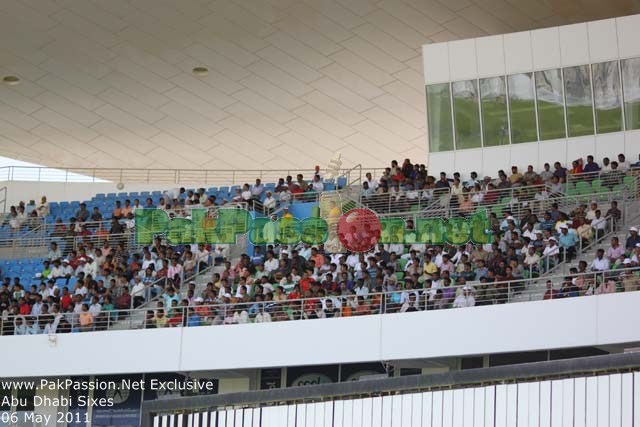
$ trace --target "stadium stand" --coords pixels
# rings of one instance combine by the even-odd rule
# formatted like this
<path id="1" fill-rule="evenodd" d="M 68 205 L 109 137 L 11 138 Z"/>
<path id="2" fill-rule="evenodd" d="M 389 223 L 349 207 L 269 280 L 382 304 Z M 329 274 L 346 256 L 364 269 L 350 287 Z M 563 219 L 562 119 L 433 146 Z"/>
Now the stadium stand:
<path id="1" fill-rule="evenodd" d="M 353 189 L 344 177 L 324 181 L 318 172 L 310 181 L 300 175 L 265 184 L 258 178 L 253 185 L 99 194 L 87 201 L 49 202 L 44 196 L 39 203 L 13 205 L 2 225 L 3 237 L 27 241 L 35 235 L 50 246 L 46 257 L 2 260 L 0 266 L 1 335 L 75 332 L 116 328 L 193 326 L 307 319 L 454 308 L 542 299 L 573 297 L 638 289 L 640 242 L 636 228 L 631 226 L 628 237 L 620 228 L 632 219 L 624 203 L 637 197 L 636 164 L 630 165 L 621 154 L 618 162 L 605 160 L 602 169 L 591 156 L 575 161 L 570 171 L 556 161 L 553 172 L 549 164 L 538 173 L 530 166 L 523 174 L 514 165 L 509 176 L 501 169 L 495 179 L 471 172 L 463 178 L 460 174 L 431 176 L 423 165 L 394 161 L 376 178 L 370 173 Z M 189 216 L 192 207 L 213 209 L 232 206 L 255 211 L 255 215 L 288 215 L 284 209 L 294 203 L 319 204 L 320 195 L 337 191 L 347 194 L 345 206 L 370 208 L 381 217 L 389 215 L 405 217 L 410 235 L 415 218 L 467 216 L 479 209 L 489 210 L 494 241 L 485 245 L 469 243 L 461 246 L 419 244 L 407 239 L 404 243 L 379 245 L 364 254 L 332 251 L 321 245 L 282 245 L 256 246 L 251 253 L 233 257 L 229 245 L 168 245 L 158 237 L 150 247 L 138 247 L 133 240 L 136 209 L 152 207 L 167 210 L 171 216 Z M 606 239 L 611 239 L 611 246 L 599 252 Z"/>

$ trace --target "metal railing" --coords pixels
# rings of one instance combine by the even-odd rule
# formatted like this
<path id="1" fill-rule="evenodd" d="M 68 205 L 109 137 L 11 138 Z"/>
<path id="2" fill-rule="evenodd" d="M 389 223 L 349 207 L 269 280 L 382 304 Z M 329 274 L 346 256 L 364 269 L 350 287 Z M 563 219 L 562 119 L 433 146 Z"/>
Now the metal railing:
<path id="1" fill-rule="evenodd" d="M 447 309 L 588 296 L 619 292 L 640 291 L 640 266 L 635 268 L 584 272 L 568 276 L 559 276 L 503 281 L 490 283 L 471 281 L 459 285 L 446 287 L 442 286 L 416 289 L 408 288 L 376 293 L 367 293 L 300 299 L 288 299 L 277 292 L 273 301 L 247 302 L 233 302 L 233 298 L 225 297 L 225 302 L 214 304 L 126 310 L 112 310 L 104 311 L 89 307 L 95 313 L 90 316 L 74 312 L 55 314 L 5 316 L 0 324 L 0 335 L 29 335 L 41 333 L 60 333 L 168 327 L 185 327 L 208 326 L 300 320 L 333 317 L 344 317 Z"/>
<path id="2" fill-rule="evenodd" d="M 314 175 L 315 169 L 281 169 L 265 170 L 261 169 L 227 170 L 213 169 L 209 170 L 193 169 L 137 169 L 115 168 L 84 168 L 5 166 L 0 168 L 0 182 L 7 181 L 62 182 L 66 183 L 81 182 L 105 182 L 128 183 L 163 184 L 233 185 L 238 185 L 248 182 L 252 182 L 259 178 L 264 182 L 277 182 L 279 178 L 291 177 L 301 174 L 308 179 Z M 376 176 L 381 175 L 385 168 L 370 168 L 364 169 L 359 165 L 358 173 L 370 172 Z M 337 176 L 350 175 L 354 168 L 345 168 L 338 171 Z"/>

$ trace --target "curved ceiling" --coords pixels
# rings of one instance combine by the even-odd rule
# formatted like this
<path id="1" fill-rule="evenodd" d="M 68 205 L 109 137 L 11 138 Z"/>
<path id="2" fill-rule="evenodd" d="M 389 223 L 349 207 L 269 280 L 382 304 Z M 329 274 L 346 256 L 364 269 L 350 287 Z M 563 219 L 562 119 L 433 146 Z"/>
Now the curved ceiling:
<path id="1" fill-rule="evenodd" d="M 632 13 L 638 3 L 627 0 L 368 0 L 1 0 L 0 5 L 0 76 L 17 75 L 22 82 L 15 86 L 0 84 L 0 156 L 53 166 L 90 167 L 243 169 L 305 167 L 326 163 L 339 150 L 347 167 L 359 163 L 371 167 L 385 165 L 391 157 L 426 160 L 425 113 L 421 53 L 421 44 L 563 24 Z M 199 65 L 210 68 L 207 77 L 195 77 L 191 70 Z"/>

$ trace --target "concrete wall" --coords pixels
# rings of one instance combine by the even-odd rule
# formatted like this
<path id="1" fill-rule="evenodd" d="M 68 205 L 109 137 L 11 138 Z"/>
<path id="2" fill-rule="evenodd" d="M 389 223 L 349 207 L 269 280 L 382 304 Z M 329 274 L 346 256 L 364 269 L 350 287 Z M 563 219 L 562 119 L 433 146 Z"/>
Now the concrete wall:
<path id="1" fill-rule="evenodd" d="M 640 292 L 470 308 L 388 315 L 259 324 L 83 333 L 57 335 L 53 343 L 48 336 L 0 336 L 0 346 L 11 351 L 0 352 L 0 377 L 30 377 L 67 375 L 214 370 L 362 362 L 475 355 L 489 353 L 528 351 L 579 346 L 593 346 L 640 341 L 640 330 L 636 326 L 640 321 Z"/>

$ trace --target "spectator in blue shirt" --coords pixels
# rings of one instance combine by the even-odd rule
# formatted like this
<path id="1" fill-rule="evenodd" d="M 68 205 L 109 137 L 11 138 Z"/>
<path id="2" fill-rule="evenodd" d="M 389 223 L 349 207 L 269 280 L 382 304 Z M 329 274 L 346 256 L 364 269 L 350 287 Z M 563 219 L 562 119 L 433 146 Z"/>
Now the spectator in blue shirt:
<path id="1" fill-rule="evenodd" d="M 569 227 L 564 223 L 560 228 L 561 232 L 558 239 L 559 241 L 559 245 L 565 256 L 567 261 L 568 261 L 575 257 L 577 240 L 576 233 L 569 232 Z"/>
<path id="2" fill-rule="evenodd" d="M 594 159 L 592 155 L 588 155 L 587 158 L 587 162 L 583 169 L 584 174 L 585 173 L 594 173 L 600 171 L 600 168 L 598 164 L 594 162 Z"/>

